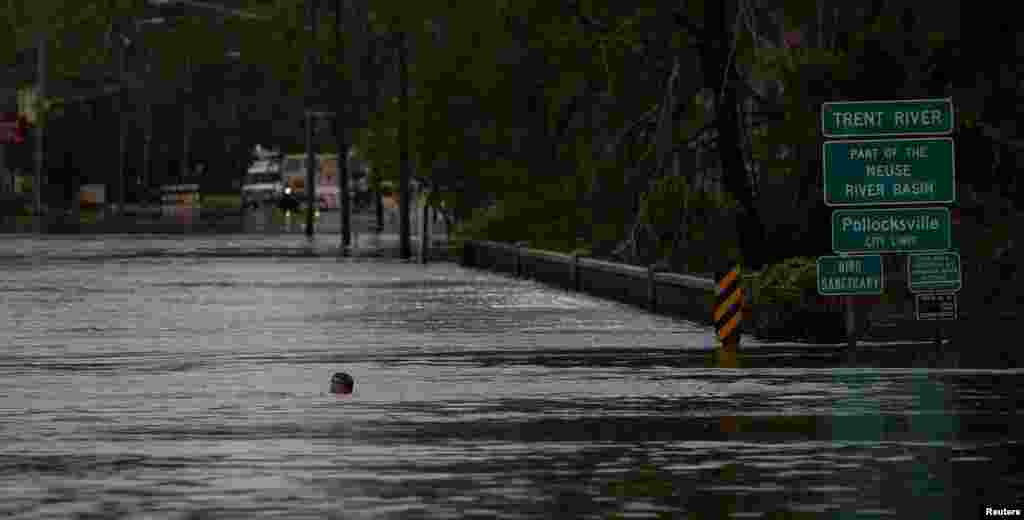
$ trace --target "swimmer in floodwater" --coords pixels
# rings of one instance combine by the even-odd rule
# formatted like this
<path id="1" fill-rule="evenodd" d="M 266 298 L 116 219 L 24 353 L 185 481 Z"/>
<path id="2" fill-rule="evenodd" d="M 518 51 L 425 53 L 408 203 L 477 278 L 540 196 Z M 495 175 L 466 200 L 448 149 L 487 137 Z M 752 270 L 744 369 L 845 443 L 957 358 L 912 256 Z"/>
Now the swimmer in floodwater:
<path id="1" fill-rule="evenodd" d="M 330 384 L 330 392 L 336 394 L 351 394 L 354 389 L 354 380 L 349 374 L 342 372 L 338 372 L 332 376 Z"/>

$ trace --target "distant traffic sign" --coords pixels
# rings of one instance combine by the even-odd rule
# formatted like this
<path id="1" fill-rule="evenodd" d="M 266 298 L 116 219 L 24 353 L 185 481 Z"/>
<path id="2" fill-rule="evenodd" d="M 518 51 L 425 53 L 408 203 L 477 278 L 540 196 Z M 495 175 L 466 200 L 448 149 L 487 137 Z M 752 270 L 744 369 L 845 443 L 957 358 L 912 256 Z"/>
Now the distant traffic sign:
<path id="1" fill-rule="evenodd" d="M 952 203 L 955 199 L 954 145 L 952 138 L 853 140 L 831 141 L 823 143 L 824 200 L 828 206 Z"/>
<path id="2" fill-rule="evenodd" d="M 826 256 L 817 258 L 817 279 L 818 293 L 823 296 L 836 295 L 881 295 L 884 288 L 884 280 L 881 255 L 865 255 L 844 257 L 834 256 Z"/>
<path id="3" fill-rule="evenodd" d="M 959 254 L 955 252 L 944 252 L 940 253 L 912 254 L 907 257 L 908 285 L 910 292 L 937 291 L 950 291 L 955 292 L 960 290 L 962 286 L 962 274 Z"/>
<path id="4" fill-rule="evenodd" d="M 951 134 L 953 127 L 953 114 L 952 99 L 937 99 L 880 101 L 852 101 L 824 103 L 822 113 L 822 129 L 824 136 L 829 138 L 846 137 L 921 135 L 940 135 Z"/>
<path id="5" fill-rule="evenodd" d="M 881 253 L 943 251 L 951 248 L 951 235 L 950 214 L 948 208 L 915 208 L 897 209 L 844 209 L 834 211 L 832 215 L 832 250 L 838 253 Z"/>
<path id="6" fill-rule="evenodd" d="M 916 316 L 918 320 L 957 320 L 957 295 L 953 293 L 925 293 L 915 295 Z"/>

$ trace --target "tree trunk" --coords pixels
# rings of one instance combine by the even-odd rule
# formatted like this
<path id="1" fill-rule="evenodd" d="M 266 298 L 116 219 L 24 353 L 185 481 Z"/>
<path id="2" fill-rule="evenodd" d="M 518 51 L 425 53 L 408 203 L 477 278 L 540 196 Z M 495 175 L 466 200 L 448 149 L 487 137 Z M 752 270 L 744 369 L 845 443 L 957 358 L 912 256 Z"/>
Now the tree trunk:
<path id="1" fill-rule="evenodd" d="M 378 190 L 374 190 L 373 196 L 375 204 L 376 222 L 376 231 L 379 232 L 383 230 L 383 194 Z"/>
<path id="2" fill-rule="evenodd" d="M 407 36 L 404 31 L 398 33 L 398 46 L 400 89 L 400 111 L 401 115 L 399 133 L 400 177 L 399 181 L 400 197 L 399 201 L 400 219 L 399 225 L 400 241 L 400 257 L 408 260 L 411 256 L 410 202 L 411 192 L 410 186 L 411 174 L 411 165 L 409 153 L 409 116 L 408 59 L 408 47 Z"/>
<path id="3" fill-rule="evenodd" d="M 35 129 L 35 171 L 33 187 L 33 207 L 34 223 L 39 224 L 39 216 L 42 211 L 42 199 L 41 195 L 46 176 L 44 138 L 45 140 L 45 131 L 46 109 L 38 107 L 39 103 L 37 103 Z M 38 43 L 38 58 L 37 69 L 38 79 L 36 96 L 39 101 L 44 100 L 46 95 L 46 74 L 47 68 L 46 53 L 48 42 L 45 37 L 40 36 Z"/>
<path id="4" fill-rule="evenodd" d="M 714 39 L 701 48 L 701 63 L 707 87 L 714 89 L 716 93 L 715 127 L 717 131 L 717 145 L 725 187 L 739 203 L 741 211 L 736 223 L 740 250 L 747 266 L 757 269 L 763 265 L 763 228 L 752 190 L 740 143 L 735 70 L 730 62 L 733 58 L 730 54 L 732 39 L 731 21 L 735 13 L 735 6 L 730 2 L 722 1 L 717 8 L 706 8 L 705 34 L 714 35 Z"/>

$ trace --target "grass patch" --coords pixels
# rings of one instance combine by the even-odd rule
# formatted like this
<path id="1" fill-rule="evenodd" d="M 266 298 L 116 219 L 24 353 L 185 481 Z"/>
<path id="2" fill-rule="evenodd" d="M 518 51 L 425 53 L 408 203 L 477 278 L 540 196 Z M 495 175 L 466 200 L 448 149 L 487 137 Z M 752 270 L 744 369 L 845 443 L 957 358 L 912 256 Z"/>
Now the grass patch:
<path id="1" fill-rule="evenodd" d="M 239 209 L 241 206 L 241 195 L 236 193 L 215 193 L 211 194 L 201 194 L 201 204 L 202 208 L 211 209 Z"/>
<path id="2" fill-rule="evenodd" d="M 98 222 L 101 218 L 102 211 L 96 208 L 81 208 L 79 212 L 79 223 L 84 224 L 93 224 Z"/>

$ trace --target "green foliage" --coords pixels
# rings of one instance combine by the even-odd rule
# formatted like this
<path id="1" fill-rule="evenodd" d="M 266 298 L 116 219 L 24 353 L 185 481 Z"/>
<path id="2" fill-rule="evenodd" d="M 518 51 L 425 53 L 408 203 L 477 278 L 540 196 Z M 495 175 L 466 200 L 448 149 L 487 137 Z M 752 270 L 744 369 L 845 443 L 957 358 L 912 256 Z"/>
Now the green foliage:
<path id="1" fill-rule="evenodd" d="M 574 194 L 557 184 L 545 184 L 530 192 L 522 192 L 507 196 L 493 206 L 474 210 L 469 219 L 458 226 L 455 234 L 461 239 L 490 240 L 504 242 L 529 241 L 532 247 L 568 253 L 578 247 L 576 224 L 578 220 L 573 218 L 577 210 Z"/>
<path id="2" fill-rule="evenodd" d="M 777 287 L 795 289 L 813 286 L 815 279 L 816 259 L 811 257 L 794 257 L 772 265 L 766 270 L 761 278 L 761 284 L 765 287 Z"/>
<path id="3" fill-rule="evenodd" d="M 680 208 L 690 196 L 690 190 L 686 178 L 670 176 L 661 178 L 654 184 L 653 188 L 642 197 L 639 215 L 639 221 L 654 226 L 673 226 L 678 220 Z"/>
<path id="4" fill-rule="evenodd" d="M 801 295 L 806 291 L 816 289 L 816 259 L 812 257 L 794 257 L 772 265 L 756 278 L 756 300 L 760 303 L 779 303 L 783 302 L 800 303 Z"/>
<path id="5" fill-rule="evenodd" d="M 314 43 L 304 31 L 303 0 L 245 0 L 232 3 L 242 9 L 271 18 L 264 21 L 193 15 L 167 26 L 148 27 L 133 40 L 152 51 L 157 76 L 170 92 L 183 84 L 186 57 L 193 65 L 224 63 L 224 51 L 237 44 L 244 64 L 264 72 L 267 85 L 244 101 L 239 127 L 260 127 L 250 133 L 302 140 L 291 114 L 299 113 L 305 88 L 304 55 L 311 47 L 320 57 L 329 102 L 346 91 L 325 80 L 353 80 L 375 73 L 380 103 L 360 102 L 372 116 L 354 139 L 372 163 L 371 184 L 397 182 L 399 171 L 398 127 L 408 121 L 412 170 L 438 188 L 437 199 L 463 212 L 487 204 L 493 195 L 501 199 L 495 208 L 478 211 L 464 231 L 508 240 L 530 238 L 568 251 L 580 246 L 576 239 L 586 225 L 595 245 L 622 240 L 633 217 L 632 193 L 645 179 L 626 185 L 623 153 L 608 159 L 604 151 L 627 126 L 663 99 L 666 75 L 677 58 L 681 67 L 679 95 L 686 105 L 671 138 L 677 145 L 713 121 L 714 113 L 703 105 L 713 88 L 693 96 L 699 87 L 716 81 L 700 77 L 696 37 L 674 24 L 664 2 L 600 0 L 581 1 L 580 10 L 608 30 L 598 30 L 580 21 L 571 4 L 536 0 L 467 2 L 381 0 L 368 6 L 372 34 L 378 38 L 381 66 L 364 72 L 339 54 L 363 45 L 357 30 L 344 30 L 340 47 L 334 40 L 333 2 L 325 2 Z M 838 95 L 864 96 L 878 83 L 874 45 L 898 62 L 912 62 L 956 41 L 958 36 L 930 24 L 909 33 L 901 29 L 897 9 L 887 8 L 871 27 L 857 27 L 851 7 L 838 5 L 852 33 L 848 50 L 819 49 L 812 37 L 799 49 L 769 48 L 742 29 L 734 58 L 746 81 L 782 85 L 782 95 L 765 103 L 749 151 L 763 177 L 806 175 L 820 145 L 818 106 Z M 113 22 L 142 15 L 144 3 L 138 0 L 13 0 L 0 8 L 11 29 L 0 33 L 0 58 L 13 63 L 15 50 L 33 48 L 38 31 L 52 32 L 50 56 L 54 84 L 75 77 L 98 79 L 114 71 L 113 48 L 105 38 Z M 692 267 L 705 265 L 707 257 L 734 253 L 734 240 L 718 230 L 721 221 L 696 217 L 701 212 L 716 216 L 737 207 L 731 196 L 691 190 L 684 178 L 665 178 L 655 182 L 640 204 L 640 218 L 662 237 L 670 237 L 687 215 Z M 774 40 L 777 30 L 805 30 L 816 22 L 818 4 L 813 0 L 793 0 L 778 7 L 752 6 L 758 20 L 781 14 L 782 27 L 760 27 L 761 37 Z M 968 127 L 980 123 L 999 80 L 995 78 L 957 92 L 957 119 Z M 393 45 L 399 32 L 408 36 L 410 99 L 407 114 L 398 105 Z M 678 6 L 695 25 L 705 24 L 705 8 L 719 9 L 717 2 L 691 1 Z M 650 130 L 639 126 L 633 135 L 636 149 L 652 151 Z M 194 97 L 216 98 L 221 85 L 210 83 Z M 672 242 L 667 238 L 658 245 L 660 255 L 667 255 Z M 195 112 L 210 115 L 216 100 Z M 585 195 L 593 184 L 602 188 L 590 199 Z M 780 150 L 799 151 L 780 158 Z M 780 204 L 778 211 L 794 211 Z"/>
<path id="6" fill-rule="evenodd" d="M 653 231 L 655 236 L 651 237 L 657 258 L 683 258 L 681 266 L 678 260 L 673 262 L 673 267 L 695 272 L 705 272 L 716 259 L 740 256 L 731 227 L 723 225 L 719 218 L 736 210 L 738 204 L 732 196 L 725 192 L 709 192 L 691 189 L 686 178 L 670 176 L 659 179 L 642 197 L 638 215 L 639 221 Z M 677 242 L 676 232 L 682 228 L 686 233 L 685 242 Z M 674 250 L 685 243 L 685 250 Z"/>
<path id="7" fill-rule="evenodd" d="M 813 21 L 817 14 L 818 8 L 818 4 L 817 0 L 787 0 L 783 5 L 784 27 L 789 28 L 798 27 L 803 24 Z"/>
<path id="8" fill-rule="evenodd" d="M 239 209 L 241 206 L 241 196 L 237 193 L 212 193 L 208 194 L 201 194 L 201 207 L 205 209 Z"/>
<path id="9" fill-rule="evenodd" d="M 651 189 L 642 196 L 639 214 L 639 221 L 660 228 L 670 228 L 679 225 L 679 218 L 682 214 L 681 209 L 685 208 L 689 212 L 700 210 L 708 211 L 717 210 L 735 210 L 738 206 L 737 200 L 727 192 L 708 192 L 701 190 L 691 189 L 686 177 L 666 176 L 656 181 Z"/>

